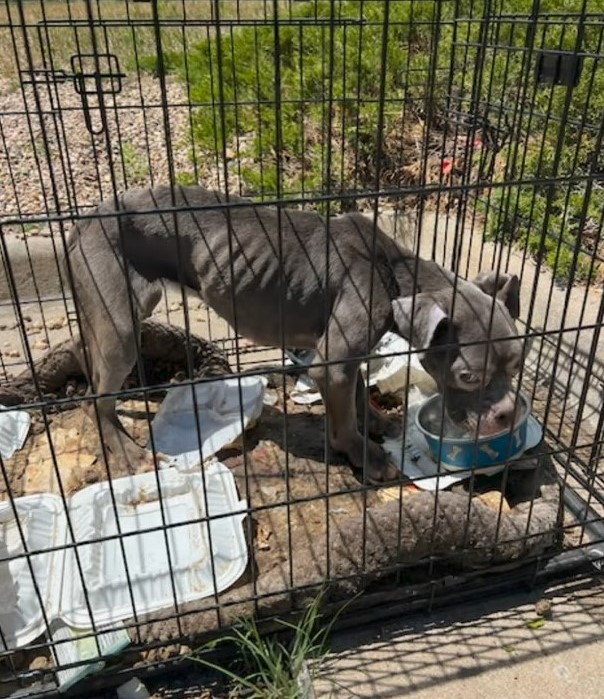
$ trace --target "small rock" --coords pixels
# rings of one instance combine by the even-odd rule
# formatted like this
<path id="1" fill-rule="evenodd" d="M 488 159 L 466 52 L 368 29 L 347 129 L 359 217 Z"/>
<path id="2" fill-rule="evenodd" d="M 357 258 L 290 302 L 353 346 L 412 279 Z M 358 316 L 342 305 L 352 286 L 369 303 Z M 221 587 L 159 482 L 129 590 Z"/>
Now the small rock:
<path id="1" fill-rule="evenodd" d="M 260 490 L 264 496 L 266 496 L 267 501 L 274 504 L 277 500 L 278 494 L 278 489 L 274 486 L 266 485 L 260 486 Z"/>
<path id="2" fill-rule="evenodd" d="M 21 356 L 19 350 L 7 349 L 2 352 L 2 355 L 6 357 L 13 358 L 17 358 Z"/>
<path id="3" fill-rule="evenodd" d="M 63 316 L 51 319 L 47 322 L 46 327 L 51 330 L 59 329 L 65 326 L 68 320 Z"/>
<path id="4" fill-rule="evenodd" d="M 29 669 L 32 671 L 38 671 L 46 669 L 50 667 L 50 662 L 48 657 L 42 656 L 37 656 L 30 662 Z"/>
<path id="5" fill-rule="evenodd" d="M 138 678 L 134 677 L 116 689 L 116 694 L 119 699 L 146 699 L 151 696 L 144 685 Z"/>
<path id="6" fill-rule="evenodd" d="M 32 349 L 42 350 L 46 350 L 49 346 L 47 341 L 44 339 L 40 339 L 35 341 L 31 344 Z"/>
<path id="7" fill-rule="evenodd" d="M 537 601 L 535 605 L 535 612 L 540 616 L 546 618 L 551 618 L 552 614 L 552 604 L 550 600 L 544 598 Z"/>

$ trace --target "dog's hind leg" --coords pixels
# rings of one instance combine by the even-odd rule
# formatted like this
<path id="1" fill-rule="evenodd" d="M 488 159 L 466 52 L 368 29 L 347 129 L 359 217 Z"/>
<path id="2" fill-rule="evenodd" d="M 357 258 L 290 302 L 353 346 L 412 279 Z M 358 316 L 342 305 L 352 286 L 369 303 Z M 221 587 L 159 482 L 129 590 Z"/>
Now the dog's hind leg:
<path id="1" fill-rule="evenodd" d="M 140 278 L 133 278 L 132 288 L 140 306 L 133 324 L 131 320 L 130 308 L 126 308 L 128 323 L 122 321 L 120 331 L 105 340 L 103 344 L 103 354 L 101 362 L 98 356 L 93 360 L 96 374 L 93 384 L 97 393 L 102 395 L 97 400 L 97 409 L 101 424 L 102 435 L 113 456 L 116 465 L 123 464 L 125 469 L 132 474 L 141 465 L 151 466 L 153 462 L 152 454 L 139 446 L 125 430 L 116 413 L 116 394 L 123 386 L 124 382 L 137 360 L 140 343 L 140 322 L 149 315 L 161 296 L 161 291 Z M 94 406 L 89 406 L 90 413 L 94 410 Z M 141 308 L 151 309 L 142 313 Z"/>
<path id="2" fill-rule="evenodd" d="M 89 380 L 89 393 L 99 395 L 86 403 L 85 410 L 94 422 L 98 421 L 102 441 L 114 458 L 114 468 L 133 473 L 142 462 L 151 462 L 151 455 L 127 434 L 116 413 L 117 394 L 137 360 L 137 336 L 140 337 L 140 322 L 149 315 L 162 296 L 160 282 L 150 282 L 130 267 L 128 271 L 130 283 L 126 280 L 124 267 L 115 250 L 108 244 L 103 250 L 101 265 L 95 264 L 99 257 L 88 255 L 84 245 L 71 251 L 70 258 L 74 281 L 74 296 L 80 319 L 82 332 L 81 362 Z M 82 356 L 85 348 L 88 357 Z M 128 299 L 132 297 L 132 309 Z"/>

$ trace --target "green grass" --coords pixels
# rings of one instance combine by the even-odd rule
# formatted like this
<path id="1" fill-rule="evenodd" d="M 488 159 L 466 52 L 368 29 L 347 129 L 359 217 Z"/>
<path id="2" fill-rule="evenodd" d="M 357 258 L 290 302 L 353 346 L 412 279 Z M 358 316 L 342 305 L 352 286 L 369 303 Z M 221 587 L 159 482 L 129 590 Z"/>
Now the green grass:
<path id="1" fill-rule="evenodd" d="M 496 3 L 477 3 L 473 0 L 363 2 L 278 2 L 282 23 L 249 25 L 241 21 L 269 16 L 274 3 L 254 0 L 238 3 L 232 0 L 219 3 L 222 18 L 237 19 L 234 28 L 225 26 L 219 38 L 212 27 L 163 24 L 161 31 L 163 66 L 187 86 L 194 104 L 192 136 L 200 173 L 225 147 L 235 154 L 228 167 L 241 178 L 243 192 L 259 198 L 372 190 L 377 185 L 398 187 L 440 183 L 443 129 L 447 128 L 450 146 L 455 127 L 447 111 L 451 82 L 462 99 L 460 111 L 486 116 L 492 125 L 502 126 L 506 109 L 513 133 L 497 156 L 490 180 L 501 186 L 480 189 L 478 207 L 485 216 L 487 238 L 512 242 L 538 256 L 562 279 L 584 280 L 591 275 L 590 252 L 603 247 L 597 239 L 604 198 L 603 182 L 547 185 L 544 180 L 602 171 L 604 157 L 596 136 L 604 109 L 604 62 L 588 56 L 604 53 L 597 21 L 585 26 L 581 47 L 586 53 L 582 78 L 567 104 L 567 89 L 535 86 L 535 59 L 524 61 L 533 28 L 535 47 L 574 49 L 579 31 L 578 20 L 548 20 L 547 12 L 579 13 L 584 0 L 540 0 L 537 22 L 529 22 L 534 0 L 500 0 Z M 146 23 L 128 26 L 123 19 L 148 20 L 153 16 L 151 3 L 126 3 L 108 0 L 93 6 L 107 24 L 96 34 L 102 48 L 118 55 L 122 69 L 131 76 L 137 69 L 157 74 L 159 67 L 156 32 Z M 67 19 L 86 20 L 86 2 L 47 1 L 22 3 L 34 66 L 43 65 L 35 25 L 41 19 Z M 18 27 L 14 35 L 0 27 L 0 40 L 10 49 L 0 54 L 1 76 L 16 80 L 15 52 L 25 67 L 25 44 L 17 2 L 0 6 L 0 25 L 8 19 Z M 211 18 L 210 0 L 162 0 L 157 7 L 161 21 L 188 18 Z M 51 24 L 47 36 L 54 67 L 68 70 L 76 41 L 73 28 Z M 144 162 L 126 146 L 123 159 L 131 180 L 138 182 L 146 177 Z M 82 24 L 77 33 L 81 51 L 91 50 L 90 28 Z M 482 156 L 474 152 L 465 176 L 473 182 Z M 604 0 L 586 0 L 586 12 L 604 14 Z M 429 148 L 428 171 L 422 172 L 422 146 Z M 416 206 L 418 196 L 405 196 L 402 205 Z M 181 172 L 177 181 L 191 183 L 194 175 Z M 387 100 L 380 114 L 381 87 Z M 274 86 L 277 66 L 281 89 Z M 487 6 L 493 14 L 482 22 Z"/>
<path id="2" fill-rule="evenodd" d="M 280 184 L 283 192 L 333 190 L 339 183 L 348 187 L 355 178 L 355 160 L 371 169 L 378 113 L 379 81 L 374 67 L 380 63 L 381 25 L 381 4 L 370 3 L 364 8 L 364 17 L 370 24 L 362 28 L 355 24 L 335 26 L 332 38 L 328 28 L 313 21 L 316 15 L 324 20 L 329 18 L 331 10 L 328 2 L 294 4 L 292 13 L 295 18 L 307 22 L 305 26 L 280 25 L 278 42 L 272 26 L 247 27 L 191 45 L 186 55 L 178 50 L 163 52 L 164 67 L 188 83 L 191 99 L 202 104 L 194 116 L 193 137 L 199 149 L 208 154 L 222 149 L 223 143 L 236 151 L 244 163 L 242 177 L 247 188 L 259 194 L 274 194 L 278 184 L 275 151 L 279 142 L 283 156 Z M 406 53 L 399 50 L 398 40 L 408 41 L 411 29 L 398 26 L 391 31 L 388 44 L 387 94 L 397 100 L 389 109 L 394 114 L 399 113 L 405 96 L 404 84 Z M 324 142 L 328 119 L 324 102 L 328 93 L 338 103 L 331 116 L 331 130 L 335 146 L 331 158 Z M 338 5 L 338 17 L 354 20 L 358 12 L 358 3 L 345 2 Z M 279 58 L 282 101 L 277 105 L 275 99 L 275 67 L 277 54 Z M 144 65 L 154 73 L 158 70 L 156 56 L 148 56 Z M 332 71 L 327 64 L 331 46 L 333 50 Z"/>
<path id="3" fill-rule="evenodd" d="M 148 183 L 149 175 L 149 164 L 144 154 L 138 151 L 130 141 L 125 141 L 121 143 L 123 165 L 125 173 L 125 179 L 129 187 L 137 185 L 141 186 Z"/>
<path id="4" fill-rule="evenodd" d="M 21 223 L 21 229 L 24 234 L 30 234 L 39 232 L 41 228 L 40 224 L 36 223 Z"/>
<path id="5" fill-rule="evenodd" d="M 411 129 L 426 120 L 437 143 L 446 110 L 451 65 L 456 89 L 464 98 L 463 109 L 486 103 L 508 109 L 514 136 L 498 156 L 492 178 L 495 182 L 530 181 L 587 173 L 592 166 L 597 144 L 597 127 L 604 109 L 604 66 L 586 57 L 582 79 L 565 107 L 567 89 L 535 86 L 535 64 L 525 62 L 530 22 L 506 20 L 487 22 L 487 35 L 481 35 L 481 7 L 469 0 L 459 0 L 458 19 L 453 23 L 454 2 L 390 2 L 386 24 L 386 3 L 330 2 L 321 1 L 293 4 L 290 15 L 299 23 L 279 25 L 278 37 L 273 26 L 245 26 L 189 44 L 186 56 L 180 46 L 164 51 L 164 67 L 188 85 L 192 101 L 198 103 L 193 120 L 193 136 L 200 159 L 228 147 L 239 155 L 244 191 L 258 197 L 307 193 L 339 192 L 374 188 L 378 172 L 382 183 L 400 186 L 419 155 L 409 146 Z M 495 188 L 481 193 L 488 237 L 507 240 L 542 256 L 558 277 L 584 279 L 589 273 L 589 255 L 578 250 L 577 240 L 589 249 L 604 201 L 604 189 L 600 183 L 589 189 L 583 184 L 548 186 L 536 182 L 520 187 Z M 578 22 L 546 22 L 544 13 L 561 10 L 556 0 L 542 0 L 536 25 L 535 46 L 573 50 L 577 38 Z M 531 15 L 533 0 L 504 0 L 496 4 L 501 15 Z M 586 26 L 582 46 L 586 52 L 601 53 L 598 27 Z M 604 12 L 604 0 L 587 0 L 587 12 Z M 569 13 L 581 11 L 582 0 L 569 0 L 563 9 Z M 145 68 L 157 72 L 157 56 L 150 53 L 145 59 Z M 492 109 L 488 114 L 491 123 L 503 122 L 503 112 Z M 380 115 L 379 100 L 382 84 L 388 102 Z M 280 91 L 275 90 L 276 64 L 279 68 Z M 337 22 L 331 30 L 328 21 L 335 16 Z M 331 112 L 326 106 L 328 97 L 333 100 Z"/>
<path id="6" fill-rule="evenodd" d="M 229 682 L 231 690 L 228 696 L 244 696 L 250 699 L 298 699 L 305 696 L 311 682 L 327 652 L 329 634 L 338 617 L 350 602 L 346 603 L 327 625 L 320 624 L 324 591 L 321 591 L 307 606 L 299 622 L 294 624 L 284 620 L 276 620 L 281 632 L 285 632 L 290 640 L 286 643 L 279 640 L 276 635 L 268 636 L 262 635 L 254 619 L 244 621 L 235 627 L 232 634 L 221 636 L 219 640 L 212 642 L 197 650 L 191 659 L 220 674 Z M 207 651 L 215 650 L 219 644 L 232 644 L 237 654 L 236 661 L 227 667 L 208 660 Z"/>

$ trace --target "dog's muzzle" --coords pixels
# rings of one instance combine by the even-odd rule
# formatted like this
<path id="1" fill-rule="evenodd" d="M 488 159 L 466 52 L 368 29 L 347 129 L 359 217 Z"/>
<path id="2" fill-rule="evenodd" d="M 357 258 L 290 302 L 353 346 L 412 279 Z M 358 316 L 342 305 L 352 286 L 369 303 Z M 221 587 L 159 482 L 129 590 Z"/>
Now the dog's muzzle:
<path id="1" fill-rule="evenodd" d="M 447 415 L 452 422 L 462 427 L 470 433 L 480 436 L 490 436 L 504 431 L 513 427 L 518 420 L 520 413 L 520 406 L 516 400 L 516 393 L 510 389 L 500 398 L 494 402 L 483 403 L 482 409 L 478 410 L 469 404 L 469 399 L 464 406 L 462 401 L 451 399 L 446 402 Z"/>

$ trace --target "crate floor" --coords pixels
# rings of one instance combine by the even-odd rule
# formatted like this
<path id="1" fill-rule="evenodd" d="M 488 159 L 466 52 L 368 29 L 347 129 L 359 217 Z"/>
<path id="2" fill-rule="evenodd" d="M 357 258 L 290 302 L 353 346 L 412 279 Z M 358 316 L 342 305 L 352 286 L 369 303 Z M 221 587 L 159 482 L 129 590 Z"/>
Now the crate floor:
<path id="1" fill-rule="evenodd" d="M 121 662 L 160 660 L 180 654 L 184 646 L 194 647 L 223 625 L 229 625 L 243 616 L 273 617 L 295 609 L 329 577 L 329 598 L 334 601 L 347 599 L 379 581 L 382 586 L 398 563 L 413 565 L 429 556 L 439 556 L 454 568 L 475 569 L 499 563 L 519 563 L 528 557 L 566 544 L 558 538 L 560 491 L 553 465 L 547 455 L 536 456 L 541 466 L 533 471 L 509 472 L 504 496 L 512 509 L 500 511 L 497 502 L 468 497 L 467 482 L 454 490 L 439 493 L 403 491 L 403 501 L 383 497 L 385 489 L 364 488 L 343 458 L 329 454 L 329 467 L 325 467 L 323 406 L 297 406 L 287 401 L 287 436 L 284 430 L 283 399 L 277 391 L 277 404 L 265 407 L 259 421 L 239 442 L 218 456 L 234 474 L 241 497 L 246 497 L 252 512 L 246 523 L 251 555 L 248 570 L 235 586 L 220 595 L 220 612 L 213 597 L 156 613 L 152 619 L 131 619 L 139 624 L 131 629 L 132 642 L 142 650 L 122 655 Z M 98 463 L 91 463 L 98 435 L 79 408 L 52 416 L 50 429 L 63 481 L 72 492 L 94 480 L 107 478 Z M 6 464 L 14 495 L 57 488 L 46 432 L 30 436 L 23 450 Z M 121 417 L 140 442 L 145 440 L 148 425 L 142 402 L 130 401 L 120 405 Z M 475 494 L 502 489 L 501 476 L 474 480 Z M 35 660 L 36 653 L 27 652 L 28 664 Z M 43 662 L 46 654 L 40 650 L 37 662 Z"/>

